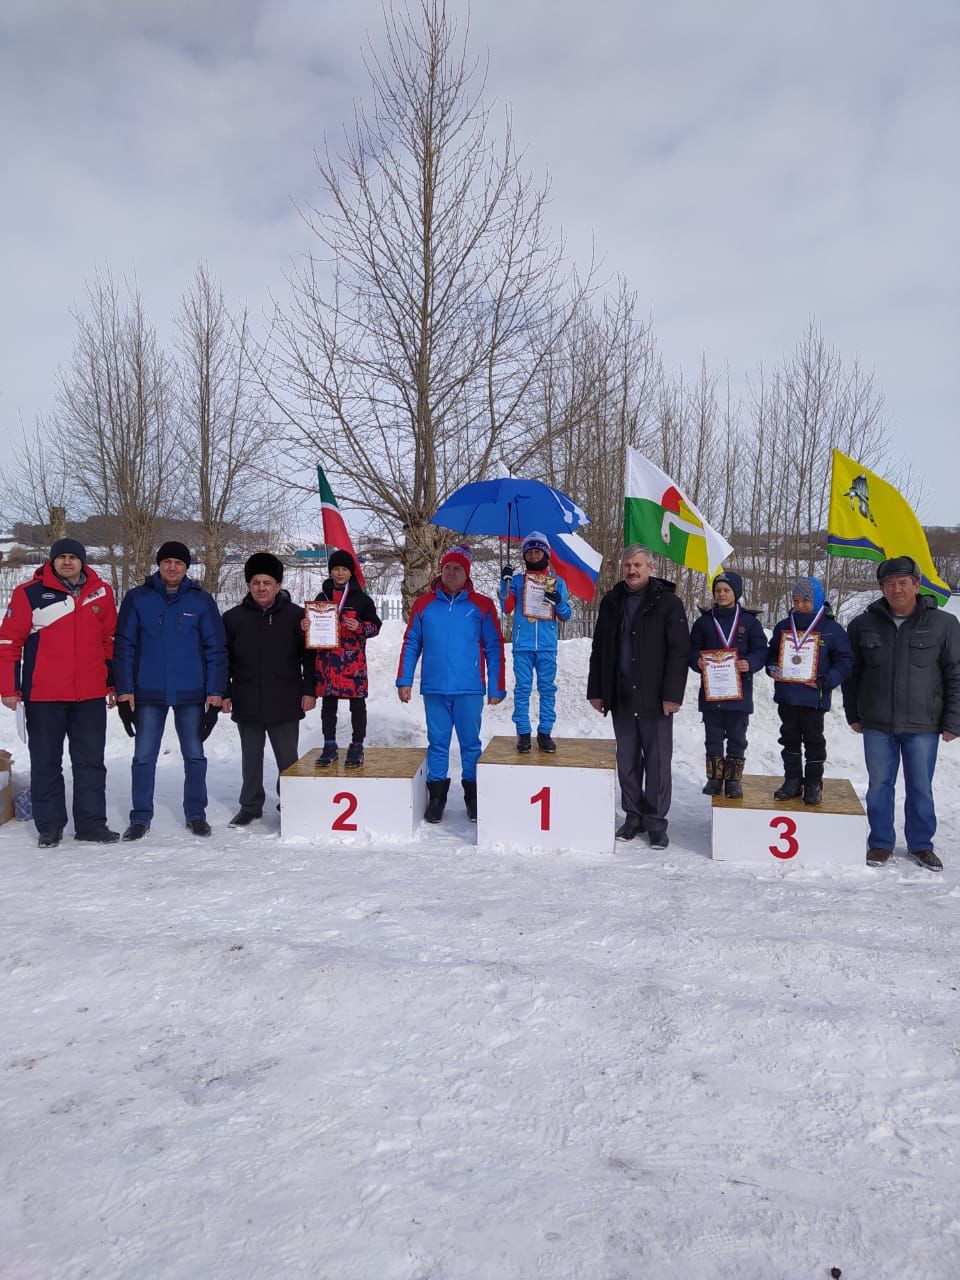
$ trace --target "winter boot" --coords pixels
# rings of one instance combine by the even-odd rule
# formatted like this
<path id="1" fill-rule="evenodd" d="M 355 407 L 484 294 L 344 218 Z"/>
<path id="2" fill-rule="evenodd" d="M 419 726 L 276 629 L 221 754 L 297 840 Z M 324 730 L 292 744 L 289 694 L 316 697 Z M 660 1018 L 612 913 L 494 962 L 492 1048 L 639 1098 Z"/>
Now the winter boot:
<path id="1" fill-rule="evenodd" d="M 557 749 L 556 744 L 550 733 L 537 732 L 537 745 L 539 750 L 546 753 L 555 753 Z"/>
<path id="2" fill-rule="evenodd" d="M 353 741 L 348 747 L 345 760 L 345 766 L 349 768 L 353 768 L 362 766 L 364 759 L 364 743 Z"/>
<path id="3" fill-rule="evenodd" d="M 517 738 L 516 749 L 518 753 L 525 754 L 531 752 L 531 734 L 529 733 L 518 733 Z"/>
<path id="4" fill-rule="evenodd" d="M 783 756 L 785 775 L 783 784 L 774 793 L 774 800 L 787 800 L 799 798 L 803 790 L 803 773 L 802 756 L 798 753 L 783 751 Z"/>
<path id="5" fill-rule="evenodd" d="M 806 805 L 819 805 L 822 799 L 823 762 L 812 763 L 808 761 L 806 765 L 803 790 L 803 800 Z"/>
<path id="6" fill-rule="evenodd" d="M 429 797 L 424 817 L 427 822 L 434 823 L 440 823 L 444 811 L 450 784 L 450 778 L 442 780 L 426 782 Z"/>
<path id="7" fill-rule="evenodd" d="M 722 756 L 717 757 L 707 755 L 706 760 L 706 783 L 702 790 L 703 795 L 713 796 L 720 794 L 723 788 L 724 768 L 724 760 Z"/>
<path id="8" fill-rule="evenodd" d="M 315 768 L 326 767 L 334 763 L 338 760 L 338 749 L 336 741 L 325 741 L 322 752 L 315 762 Z"/>
<path id="9" fill-rule="evenodd" d="M 477 784 L 475 780 L 466 780 L 464 779 L 462 783 L 465 803 L 468 819 L 473 822 L 477 822 Z"/>
<path id="10" fill-rule="evenodd" d="M 727 757 L 724 763 L 724 791 L 726 798 L 734 798 L 739 799 L 743 797 L 742 777 L 745 764 L 745 759 L 741 757 Z"/>

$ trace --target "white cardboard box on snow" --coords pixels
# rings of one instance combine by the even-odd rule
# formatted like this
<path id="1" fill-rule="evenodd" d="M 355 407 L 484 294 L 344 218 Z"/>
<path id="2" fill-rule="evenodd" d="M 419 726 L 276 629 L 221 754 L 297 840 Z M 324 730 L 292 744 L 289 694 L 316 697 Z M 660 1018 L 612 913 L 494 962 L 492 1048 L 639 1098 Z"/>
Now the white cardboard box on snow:
<path id="1" fill-rule="evenodd" d="M 534 750 L 521 756 L 516 750 L 516 738 L 494 737 L 483 753 L 478 764 L 478 844 L 486 846 L 513 845 L 560 851 L 608 852 L 613 849 L 615 826 L 615 744 L 610 740 L 557 739 L 557 751 L 554 755 Z"/>
<path id="2" fill-rule="evenodd" d="M 772 795 L 781 782 L 780 778 L 753 775 L 743 777 L 744 798 L 740 801 L 715 796 L 712 803 L 712 859 L 742 863 L 786 866 L 799 864 L 820 867 L 865 866 L 867 824 L 863 807 L 848 779 L 825 779 L 823 785 L 823 803 L 817 806 L 806 806 L 801 798 L 788 801 L 776 801 Z"/>
<path id="3" fill-rule="evenodd" d="M 411 839 L 416 833 L 424 814 L 426 799 L 426 760 L 423 748 L 368 748 L 363 766 L 347 769 L 342 759 L 330 766 L 319 768 L 314 764 L 321 751 L 316 747 L 280 775 L 281 837 L 344 843 L 370 836 L 392 839 Z"/>

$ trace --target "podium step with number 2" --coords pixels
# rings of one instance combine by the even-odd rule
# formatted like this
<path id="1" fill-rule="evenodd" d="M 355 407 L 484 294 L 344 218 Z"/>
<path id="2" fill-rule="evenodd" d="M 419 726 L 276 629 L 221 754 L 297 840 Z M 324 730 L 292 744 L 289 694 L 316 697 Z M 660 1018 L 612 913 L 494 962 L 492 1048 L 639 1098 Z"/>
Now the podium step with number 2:
<path id="1" fill-rule="evenodd" d="M 614 841 L 616 756 L 614 740 L 556 739 L 556 754 L 540 752 L 534 747 L 530 753 L 517 753 L 515 738 L 494 737 L 482 754 L 478 765 L 478 845 L 515 845 L 550 850 L 612 851 Z"/>
<path id="2" fill-rule="evenodd" d="M 363 766 L 346 769 L 342 752 L 338 763 L 322 768 L 314 766 L 321 749 L 315 747 L 280 775 L 281 829 L 282 838 L 298 838 L 321 842 L 346 842 L 361 836 L 412 839 L 421 823 L 426 802 L 426 761 L 424 748 L 367 748 Z"/>

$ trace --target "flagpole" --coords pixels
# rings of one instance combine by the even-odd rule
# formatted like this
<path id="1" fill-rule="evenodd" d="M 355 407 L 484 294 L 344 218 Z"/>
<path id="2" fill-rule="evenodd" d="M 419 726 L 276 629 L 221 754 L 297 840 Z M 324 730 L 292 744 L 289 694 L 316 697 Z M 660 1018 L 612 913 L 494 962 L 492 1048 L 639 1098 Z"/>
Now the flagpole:
<path id="1" fill-rule="evenodd" d="M 824 591 L 825 599 L 829 600 L 830 594 L 832 571 L 832 562 L 833 558 L 830 554 L 829 531 L 830 516 L 828 508 L 828 524 L 826 550 L 826 569 L 824 579 Z M 834 450 L 831 460 L 831 470 L 830 493 L 832 498 L 834 483 L 834 469 L 836 465 L 836 453 Z"/>

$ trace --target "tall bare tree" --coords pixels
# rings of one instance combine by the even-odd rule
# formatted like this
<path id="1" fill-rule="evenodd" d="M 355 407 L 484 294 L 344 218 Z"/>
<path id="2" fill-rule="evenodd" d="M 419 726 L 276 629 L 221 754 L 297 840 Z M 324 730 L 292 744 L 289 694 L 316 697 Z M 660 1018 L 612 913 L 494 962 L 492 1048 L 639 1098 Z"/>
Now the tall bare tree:
<path id="1" fill-rule="evenodd" d="M 212 280 L 205 264 L 197 268 L 191 288 L 184 294 L 177 322 L 179 341 L 179 442 L 184 460 L 184 489 L 188 514 L 195 514 L 203 533 L 204 588 L 215 594 L 220 590 L 227 539 L 237 524 L 261 526 L 267 486 L 262 455 L 267 433 L 267 417 L 263 394 L 253 377 L 249 352 L 248 314 L 245 307 L 234 317 L 229 311 L 221 288 Z"/>
<path id="2" fill-rule="evenodd" d="M 341 157 L 326 149 L 317 164 L 327 204 L 304 213 L 322 249 L 293 275 L 293 303 L 277 320 L 276 368 L 299 457 L 322 462 L 348 505 L 381 521 L 403 564 L 403 594 L 408 602 L 424 587 L 447 534 L 428 523 L 442 499 L 460 483 L 481 476 L 521 429 L 532 381 L 554 339 L 561 249 L 549 242 L 544 223 L 545 189 L 535 187 L 521 169 L 507 116 L 498 139 L 484 97 L 484 79 L 443 0 L 420 0 L 405 8 L 387 5 L 385 51 L 368 55 L 370 106 L 358 108 Z"/>
<path id="3" fill-rule="evenodd" d="M 121 534 L 113 568 L 114 588 L 123 591 L 151 570 L 154 547 L 154 521 L 168 511 L 169 492 L 179 460 L 170 429 L 170 370 L 136 288 L 127 287 L 123 294 L 110 274 L 101 271 L 87 287 L 87 308 L 73 311 L 78 329 L 71 366 L 59 374 L 56 428 L 70 440 L 70 464 L 86 514 L 118 517 Z"/>
<path id="4" fill-rule="evenodd" d="M 21 422 L 18 444 L 15 448 L 16 466 L 0 469 L 0 492 L 5 516 L 9 519 L 42 526 L 49 541 L 65 536 L 70 491 L 71 469 L 67 462 L 63 444 L 52 424 L 38 418 L 30 435 Z"/>

